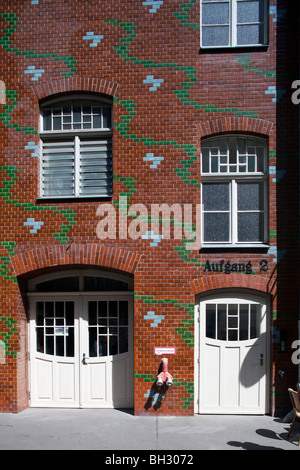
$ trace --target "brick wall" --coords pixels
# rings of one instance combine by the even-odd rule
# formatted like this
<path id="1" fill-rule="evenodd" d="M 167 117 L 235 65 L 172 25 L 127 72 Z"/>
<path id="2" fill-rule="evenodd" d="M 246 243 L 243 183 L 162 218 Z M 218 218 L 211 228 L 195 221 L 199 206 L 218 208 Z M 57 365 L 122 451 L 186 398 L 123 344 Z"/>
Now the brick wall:
<path id="1" fill-rule="evenodd" d="M 270 379 L 273 413 L 286 407 L 286 388 L 297 381 L 297 369 L 290 361 L 290 345 L 297 337 L 299 263 L 298 236 L 298 120 L 296 107 L 291 104 L 290 87 L 297 74 L 294 14 L 287 10 L 287 2 L 270 0 L 269 13 L 269 46 L 260 50 L 250 49 L 225 50 L 216 52 L 200 51 L 200 1 L 169 0 L 153 1 L 8 0 L 2 1 L 0 10 L 1 80 L 0 127 L 1 281 L 0 337 L 6 346 L 5 360 L 0 365 L 0 410 L 16 412 L 28 406 L 27 383 L 26 302 L 21 302 L 26 290 L 26 278 L 61 265 L 101 266 L 134 274 L 135 305 L 134 360 L 135 414 L 154 413 L 188 415 L 194 412 L 194 307 L 196 294 L 226 288 L 250 289 L 271 296 L 273 314 L 269 325 L 273 328 Z M 187 250 L 183 240 L 155 238 L 145 218 L 141 226 L 145 238 L 131 239 L 98 240 L 96 230 L 99 219 L 96 213 L 101 201 L 42 202 L 38 199 L 39 177 L 39 102 L 51 96 L 90 91 L 113 98 L 114 128 L 114 194 L 110 203 L 120 219 L 120 196 L 126 197 L 128 206 L 141 203 L 150 211 L 150 204 L 200 204 L 200 138 L 223 133 L 237 133 L 265 137 L 268 141 L 269 160 L 269 248 L 267 252 L 203 252 Z M 153 353 L 153 346 L 161 346 L 162 337 L 165 344 L 176 346 L 177 353 L 169 359 L 169 368 L 174 378 L 174 386 L 159 398 L 154 383 L 160 361 Z M 251 261 L 255 272 L 250 275 L 239 273 L 224 274 L 203 271 L 208 258 L 213 264 L 221 259 L 234 263 Z M 277 333 L 282 327 L 288 330 L 288 351 L 280 354 Z M 268 272 L 258 271 L 261 258 L 268 260 Z M 286 371 L 285 377 L 279 380 L 277 371 L 282 368 Z M 128 215 L 128 225 L 134 218 Z"/>

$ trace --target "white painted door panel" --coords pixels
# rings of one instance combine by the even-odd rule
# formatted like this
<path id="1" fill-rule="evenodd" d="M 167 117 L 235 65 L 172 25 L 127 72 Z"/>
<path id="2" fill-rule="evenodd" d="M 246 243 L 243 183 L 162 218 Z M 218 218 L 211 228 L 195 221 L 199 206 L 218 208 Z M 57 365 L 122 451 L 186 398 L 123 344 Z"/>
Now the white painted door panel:
<path id="1" fill-rule="evenodd" d="M 215 298 L 201 302 L 200 307 L 199 386 L 199 413 L 246 414 L 266 414 L 266 366 L 267 362 L 266 319 L 266 305 L 263 300 L 257 301 L 252 298 L 237 297 L 232 296 L 228 298 Z"/>
<path id="2" fill-rule="evenodd" d="M 88 407 L 92 408 L 133 407 L 133 308 L 131 296 L 126 295 L 84 296 L 69 297 L 61 295 L 56 297 L 52 296 L 31 297 L 30 342 L 30 380 L 31 406 L 38 407 Z"/>

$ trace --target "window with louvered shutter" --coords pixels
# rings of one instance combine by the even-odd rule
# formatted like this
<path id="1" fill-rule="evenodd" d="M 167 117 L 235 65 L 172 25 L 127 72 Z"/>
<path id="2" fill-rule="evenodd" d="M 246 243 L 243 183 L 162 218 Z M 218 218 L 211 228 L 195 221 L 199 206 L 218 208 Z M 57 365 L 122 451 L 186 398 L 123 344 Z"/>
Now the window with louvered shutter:
<path id="1" fill-rule="evenodd" d="M 41 151 L 41 198 L 106 197 L 112 196 L 112 168 L 112 107 L 109 103 L 87 98 L 73 98 L 75 99 L 53 102 L 42 107 Z"/>

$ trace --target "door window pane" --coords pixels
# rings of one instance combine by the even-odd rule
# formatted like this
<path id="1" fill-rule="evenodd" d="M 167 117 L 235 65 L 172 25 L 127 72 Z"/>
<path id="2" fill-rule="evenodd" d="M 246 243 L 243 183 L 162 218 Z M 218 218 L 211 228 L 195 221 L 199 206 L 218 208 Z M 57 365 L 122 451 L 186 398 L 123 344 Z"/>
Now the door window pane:
<path id="1" fill-rule="evenodd" d="M 206 307 L 206 337 L 215 339 L 216 337 L 216 305 L 207 304 Z"/>
<path id="2" fill-rule="evenodd" d="M 43 353 L 56 356 L 70 357 L 74 357 L 74 302 L 56 301 L 37 302 L 36 307 L 36 338 L 37 352 Z"/>
<path id="3" fill-rule="evenodd" d="M 128 351 L 128 301 L 88 301 L 89 319 L 89 353 L 90 357 L 100 357 L 119 354 Z"/>
<path id="4" fill-rule="evenodd" d="M 261 309 L 259 305 L 251 305 L 250 316 L 250 339 L 251 339 L 259 337 L 260 333 L 260 313 Z"/>
<path id="5" fill-rule="evenodd" d="M 260 326 L 261 306 L 258 304 L 236 303 L 228 303 L 212 304 L 208 303 L 206 306 L 206 338 L 216 339 L 224 341 L 243 341 L 258 338 L 260 334 Z"/>

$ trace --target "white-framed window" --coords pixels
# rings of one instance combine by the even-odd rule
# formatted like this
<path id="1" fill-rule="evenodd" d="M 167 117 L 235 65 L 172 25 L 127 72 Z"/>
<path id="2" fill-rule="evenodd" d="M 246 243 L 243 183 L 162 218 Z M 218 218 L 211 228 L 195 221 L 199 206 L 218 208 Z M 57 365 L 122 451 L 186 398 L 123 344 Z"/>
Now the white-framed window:
<path id="1" fill-rule="evenodd" d="M 113 172 L 112 163 L 112 101 L 104 100 L 94 96 L 74 96 L 69 98 L 48 102 L 41 106 L 41 126 L 40 130 L 41 148 L 40 193 L 40 198 L 67 198 L 90 197 L 112 197 L 112 187 Z"/>
<path id="2" fill-rule="evenodd" d="M 268 17 L 267 4 L 267 0 L 201 0 L 201 48 L 208 48 L 233 47 L 256 46 L 263 46 L 267 44 L 267 21 Z"/>
<path id="3" fill-rule="evenodd" d="M 237 247 L 257 247 L 266 246 L 268 233 L 267 226 L 268 213 L 267 208 L 267 175 L 266 160 L 267 148 L 265 140 L 252 137 L 230 135 L 207 139 L 202 142 L 202 222 L 201 227 L 203 247 L 216 247 L 220 246 Z"/>

